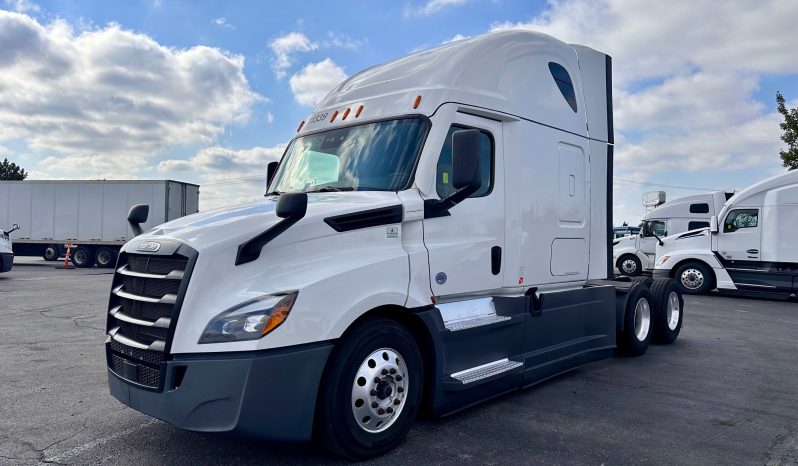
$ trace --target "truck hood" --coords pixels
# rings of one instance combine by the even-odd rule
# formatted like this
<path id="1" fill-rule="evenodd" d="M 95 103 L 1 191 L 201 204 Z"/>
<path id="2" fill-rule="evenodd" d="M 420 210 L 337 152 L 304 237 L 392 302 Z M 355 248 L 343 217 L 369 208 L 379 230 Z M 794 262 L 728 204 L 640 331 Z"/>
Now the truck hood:
<path id="1" fill-rule="evenodd" d="M 219 208 L 191 215 L 159 225 L 130 241 L 137 243 L 148 240 L 173 239 L 186 243 L 198 251 L 222 245 L 239 244 L 263 232 L 282 220 L 275 212 L 278 197 L 270 196 L 256 202 L 232 207 Z M 296 241 L 334 234 L 337 232 L 323 222 L 326 217 L 401 204 L 396 192 L 355 191 L 353 192 L 321 193 L 309 194 L 307 212 L 304 218 L 280 237 L 280 243 L 285 243 L 283 237 L 289 237 Z"/>
<path id="2" fill-rule="evenodd" d="M 614 239 L 613 242 L 614 247 L 618 247 L 633 246 L 637 238 L 637 235 L 629 235 L 631 236 L 626 236 L 619 238 Z"/>
<path id="3" fill-rule="evenodd" d="M 669 236 L 662 239 L 663 245 L 656 244 L 656 256 L 659 260 L 663 256 L 687 250 L 700 250 L 711 251 L 711 235 L 708 228 L 702 228 Z"/>

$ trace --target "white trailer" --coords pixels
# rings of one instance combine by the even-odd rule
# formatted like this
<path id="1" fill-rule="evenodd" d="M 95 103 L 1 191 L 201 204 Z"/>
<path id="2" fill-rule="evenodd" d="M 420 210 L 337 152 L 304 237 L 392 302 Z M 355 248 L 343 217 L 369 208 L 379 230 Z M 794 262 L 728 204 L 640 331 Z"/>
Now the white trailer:
<path id="1" fill-rule="evenodd" d="M 664 203 L 646 214 L 642 222 L 639 234 L 616 239 L 613 243 L 613 263 L 620 274 L 630 276 L 638 276 L 645 272 L 651 272 L 655 265 L 657 238 L 697 229 L 709 227 L 710 218 L 718 213 L 724 204 L 734 193 L 723 191 L 688 196 Z"/>
<path id="2" fill-rule="evenodd" d="M 566 44 L 545 34 L 512 30 L 455 42 L 361 71 L 335 88 L 303 123 L 278 164 L 270 165 L 268 194 L 259 202 L 205 212 L 164 224 L 133 239 L 122 250 L 110 294 L 106 345 L 110 393 L 124 404 L 185 429 L 212 432 L 238 432 L 279 440 L 309 440 L 314 433 L 331 450 L 354 460 L 382 454 L 400 443 L 424 406 L 435 415 L 444 415 L 501 394 L 529 386 L 586 363 L 609 357 L 616 351 L 640 356 L 652 341 L 672 343 L 680 331 L 683 301 L 671 279 L 654 280 L 650 288 L 641 282 L 611 280 L 612 131 L 611 57 L 584 46 Z M 137 209 L 129 217 L 134 225 L 145 218 Z"/>
<path id="3" fill-rule="evenodd" d="M 14 253 L 20 256 L 41 256 L 47 260 L 56 260 L 66 251 L 65 244 L 72 244 L 71 257 L 76 267 L 90 267 L 95 264 L 104 267 L 113 267 L 120 247 L 134 235 L 126 220 L 127 213 L 132 205 L 144 203 L 150 206 L 149 227 L 198 212 L 199 185 L 167 180 L 85 181 L 69 180 L 33 180 L 28 181 L 0 181 L 0 225 L 16 223 L 21 227 L 15 234 Z"/>
<path id="4" fill-rule="evenodd" d="M 657 260 L 654 276 L 673 277 L 686 293 L 702 294 L 716 288 L 723 291 L 779 297 L 790 297 L 798 293 L 798 241 L 794 240 L 798 224 L 798 172 L 789 172 L 757 183 L 737 193 L 728 200 L 718 214 L 711 219 L 710 227 L 665 238 L 662 245 L 657 247 Z"/>

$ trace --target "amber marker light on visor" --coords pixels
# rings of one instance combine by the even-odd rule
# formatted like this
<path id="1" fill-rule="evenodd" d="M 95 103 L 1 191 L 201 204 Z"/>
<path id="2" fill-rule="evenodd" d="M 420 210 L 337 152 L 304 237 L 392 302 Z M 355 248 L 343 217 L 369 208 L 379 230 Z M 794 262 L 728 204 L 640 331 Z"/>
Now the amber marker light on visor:
<path id="1" fill-rule="evenodd" d="M 417 109 L 419 106 L 421 101 L 421 97 L 419 94 L 415 99 L 413 105 L 413 109 Z"/>
<path id="2" fill-rule="evenodd" d="M 303 127 L 305 123 L 304 119 L 299 125 L 296 132 L 302 131 L 301 130 Z"/>
<path id="3" fill-rule="evenodd" d="M 332 115 L 330 121 L 330 123 L 334 122 L 339 112 L 336 109 Z"/>
<path id="4" fill-rule="evenodd" d="M 350 108 L 347 108 L 344 112 L 342 116 L 342 120 L 346 120 L 350 112 Z"/>
<path id="5" fill-rule="evenodd" d="M 355 118 L 358 118 L 363 110 L 363 105 L 360 105 L 357 110 L 355 114 Z"/>

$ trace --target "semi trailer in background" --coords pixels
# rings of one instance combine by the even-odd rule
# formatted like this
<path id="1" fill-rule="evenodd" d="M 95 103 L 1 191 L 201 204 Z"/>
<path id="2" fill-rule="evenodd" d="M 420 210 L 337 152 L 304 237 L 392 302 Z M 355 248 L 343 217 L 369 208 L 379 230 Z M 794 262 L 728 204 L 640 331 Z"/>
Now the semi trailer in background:
<path id="1" fill-rule="evenodd" d="M 637 276 L 645 272 L 650 272 L 654 268 L 657 239 L 670 235 L 709 226 L 710 218 L 718 213 L 726 201 L 732 196 L 734 192 L 717 191 L 715 192 L 688 196 L 670 201 L 661 204 L 645 215 L 638 234 L 617 238 L 613 242 L 613 262 L 616 268 L 622 275 Z"/>
<path id="2" fill-rule="evenodd" d="M 198 211 L 199 185 L 167 180 L 86 181 L 80 180 L 32 180 L 28 181 L 0 181 L 0 225 L 20 224 L 20 228 L 15 234 L 13 246 L 14 253 L 19 256 L 40 256 L 47 260 L 55 261 L 65 253 L 67 244 L 71 245 L 71 259 L 76 267 L 90 267 L 96 264 L 102 267 L 110 267 L 114 265 L 120 247 L 134 236 L 126 220 L 129 208 L 135 204 L 148 204 L 150 208 L 149 220 L 145 227 L 154 226 Z"/>
<path id="3" fill-rule="evenodd" d="M 666 237 L 658 247 L 654 276 L 674 278 L 685 293 L 702 294 L 714 289 L 770 297 L 790 297 L 798 294 L 798 242 L 795 237 L 798 226 L 798 171 L 776 176 L 757 183 L 737 193 L 728 200 L 719 212 L 711 217 L 708 228 Z"/>

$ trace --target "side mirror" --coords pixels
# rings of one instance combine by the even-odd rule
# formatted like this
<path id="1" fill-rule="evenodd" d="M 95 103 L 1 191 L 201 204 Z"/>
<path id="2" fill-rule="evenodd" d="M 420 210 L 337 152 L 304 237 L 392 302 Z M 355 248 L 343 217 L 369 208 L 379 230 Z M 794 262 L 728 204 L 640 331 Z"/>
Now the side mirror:
<path id="1" fill-rule="evenodd" d="M 18 224 L 14 223 L 12 226 L 11 230 L 7 231 L 6 234 L 9 234 L 21 228 L 20 227 Z"/>
<path id="2" fill-rule="evenodd" d="M 710 220 L 710 232 L 713 233 L 718 233 L 719 229 L 717 216 L 712 216 Z"/>
<path id="3" fill-rule="evenodd" d="M 145 223 L 147 221 L 149 212 L 149 206 L 145 204 L 138 204 L 131 207 L 128 213 L 127 220 L 136 236 L 140 235 L 143 231 L 140 225 L 141 223 Z"/>
<path id="4" fill-rule="evenodd" d="M 267 168 L 267 180 L 266 185 L 267 191 L 279 167 L 279 163 L 275 161 L 273 161 L 268 163 Z"/>
<path id="5" fill-rule="evenodd" d="M 456 131 L 452 135 L 452 157 L 453 185 L 456 189 L 473 188 L 475 192 L 480 187 L 480 176 L 479 163 L 481 148 L 481 135 L 479 130 L 473 129 Z"/>
<path id="6" fill-rule="evenodd" d="M 277 201 L 276 210 L 276 215 L 281 218 L 287 219 L 292 218 L 301 218 L 305 216 L 307 210 L 308 198 L 306 193 L 302 192 L 294 192 L 290 193 L 282 193 Z"/>

